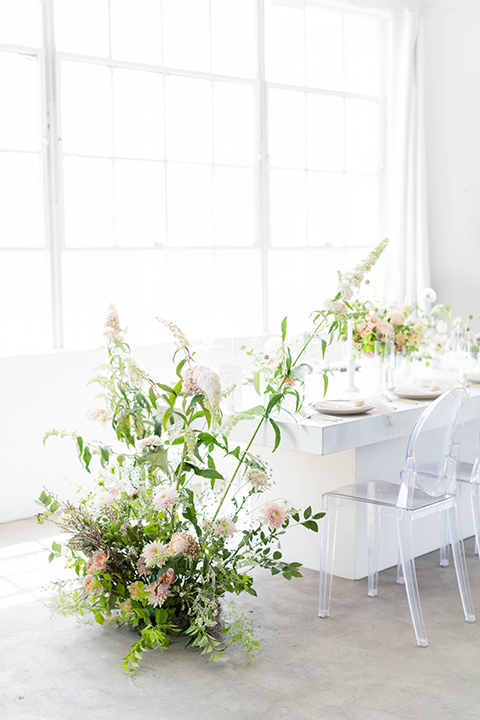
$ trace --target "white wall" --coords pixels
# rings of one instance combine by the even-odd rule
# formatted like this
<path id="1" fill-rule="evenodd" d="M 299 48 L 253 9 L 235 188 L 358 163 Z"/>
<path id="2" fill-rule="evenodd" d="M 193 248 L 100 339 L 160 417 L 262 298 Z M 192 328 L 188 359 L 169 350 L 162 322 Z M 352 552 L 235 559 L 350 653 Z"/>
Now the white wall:
<path id="1" fill-rule="evenodd" d="M 426 132 L 428 199 L 428 217 L 431 252 L 431 283 L 437 292 L 439 301 L 453 305 L 455 314 L 465 316 L 471 313 L 476 317 L 475 329 L 480 329 L 478 318 L 480 314 L 479 270 L 480 264 L 480 0 L 444 0 L 424 3 L 425 43 Z"/>

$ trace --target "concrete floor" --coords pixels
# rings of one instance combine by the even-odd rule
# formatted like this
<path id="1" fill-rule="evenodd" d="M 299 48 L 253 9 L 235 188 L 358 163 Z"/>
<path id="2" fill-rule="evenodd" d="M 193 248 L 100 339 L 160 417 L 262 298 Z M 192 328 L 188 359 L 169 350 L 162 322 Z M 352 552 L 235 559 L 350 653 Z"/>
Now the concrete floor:
<path id="1" fill-rule="evenodd" d="M 247 596 L 240 603 L 257 624 L 261 649 L 249 667 L 242 652 L 234 650 L 219 664 L 206 664 L 197 651 L 185 650 L 179 639 L 164 653 L 154 652 L 147 654 L 137 675 L 131 679 L 118 665 L 134 638 L 130 630 L 79 624 L 71 618 L 50 619 L 47 609 L 38 600 L 38 588 L 51 573 L 58 574 L 60 567 L 48 568 L 43 538 L 51 534 L 51 527 L 36 527 L 30 520 L 0 525 L 0 719 L 5 720 L 55 720 L 141 718 L 156 720 L 200 720 L 217 717 L 227 720 L 324 720 L 439 720 L 453 717 L 457 720 L 480 717 L 480 562 L 473 552 L 473 540 L 466 541 L 472 594 L 478 608 L 479 622 L 470 625 L 464 621 L 453 568 L 439 568 L 437 553 L 419 558 L 417 565 L 421 597 L 430 646 L 422 649 L 416 646 L 404 589 L 396 584 L 394 569 L 380 573 L 380 597 L 368 599 L 365 581 L 334 580 L 331 619 L 317 618 L 317 573 L 307 570 L 303 579 L 290 582 L 259 571 L 257 584 L 258 598 Z"/>

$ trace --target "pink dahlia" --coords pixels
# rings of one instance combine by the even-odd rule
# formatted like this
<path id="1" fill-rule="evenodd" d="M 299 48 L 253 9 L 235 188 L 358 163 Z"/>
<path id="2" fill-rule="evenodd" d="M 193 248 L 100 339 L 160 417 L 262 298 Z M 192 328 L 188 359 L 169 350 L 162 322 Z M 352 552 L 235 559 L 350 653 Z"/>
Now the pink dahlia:
<path id="1" fill-rule="evenodd" d="M 142 554 L 146 567 L 150 567 L 154 566 L 161 567 L 170 555 L 169 547 L 157 541 L 145 545 Z"/>
<path id="2" fill-rule="evenodd" d="M 279 529 L 284 523 L 286 519 L 286 511 L 283 505 L 275 502 L 271 502 L 264 505 L 262 509 L 262 515 L 261 520 L 262 524 L 266 524 L 273 529 Z"/>
<path id="3" fill-rule="evenodd" d="M 166 599 L 170 594 L 170 585 L 162 583 L 153 583 L 145 588 L 146 592 L 149 593 L 148 598 L 148 602 L 155 607 L 160 607 L 164 603 Z"/>
<path id="4" fill-rule="evenodd" d="M 179 500 L 179 496 L 176 490 L 166 487 L 161 487 L 157 489 L 157 490 L 153 498 L 153 503 L 156 508 L 161 511 L 169 508 L 176 504 Z"/>
<path id="5" fill-rule="evenodd" d="M 270 480 L 266 472 L 258 468 L 253 468 L 253 467 L 248 470 L 246 474 L 246 478 L 252 485 L 255 491 L 259 492 L 257 491 L 270 487 Z"/>
<path id="6" fill-rule="evenodd" d="M 237 530 L 235 525 L 231 519 L 227 518 L 223 518 L 213 525 L 213 533 L 218 536 L 224 537 L 224 538 L 232 536 Z"/>

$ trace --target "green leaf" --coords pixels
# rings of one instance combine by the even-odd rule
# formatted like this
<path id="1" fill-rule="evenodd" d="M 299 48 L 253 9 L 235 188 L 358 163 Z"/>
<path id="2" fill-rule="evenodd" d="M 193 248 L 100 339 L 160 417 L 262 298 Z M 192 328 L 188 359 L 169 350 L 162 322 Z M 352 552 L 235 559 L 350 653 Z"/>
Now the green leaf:
<path id="1" fill-rule="evenodd" d="M 261 390 L 260 388 L 262 372 L 263 371 L 259 370 L 255 374 L 253 378 L 253 386 L 257 394 L 259 395 L 261 394 Z"/>
<path id="2" fill-rule="evenodd" d="M 310 506 L 306 508 L 304 512 L 304 518 L 307 519 L 312 515 L 312 510 L 311 506 Z"/>
<path id="3" fill-rule="evenodd" d="M 281 327 L 282 343 L 284 343 L 286 338 L 287 326 L 287 317 L 284 317 L 281 323 Z"/>
<path id="4" fill-rule="evenodd" d="M 83 460 L 87 471 L 90 472 L 89 465 L 92 458 L 92 455 L 88 447 L 88 446 L 84 448 L 83 455 Z"/>
<path id="5" fill-rule="evenodd" d="M 275 437 L 274 444 L 272 452 L 275 452 L 279 445 L 281 440 L 281 434 L 280 429 L 276 422 L 271 418 L 269 418 L 269 421 L 274 431 Z"/>
<path id="6" fill-rule="evenodd" d="M 273 558 L 273 559 L 277 560 L 281 559 L 282 555 L 283 554 L 279 551 L 275 551 L 272 556 Z"/>
<path id="7" fill-rule="evenodd" d="M 312 520 L 307 520 L 299 524 L 315 532 L 318 532 L 318 525 L 316 521 Z"/>
<path id="8" fill-rule="evenodd" d="M 265 415 L 267 418 L 269 414 L 274 407 L 280 402 L 283 397 L 283 393 L 275 393 L 271 398 L 268 403 L 267 407 L 265 411 Z"/>

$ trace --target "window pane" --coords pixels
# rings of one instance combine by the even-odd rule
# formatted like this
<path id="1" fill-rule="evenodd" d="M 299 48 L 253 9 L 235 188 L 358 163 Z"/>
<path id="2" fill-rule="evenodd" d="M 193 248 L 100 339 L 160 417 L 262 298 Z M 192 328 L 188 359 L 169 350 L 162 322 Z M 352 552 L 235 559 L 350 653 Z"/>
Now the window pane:
<path id="1" fill-rule="evenodd" d="M 344 175 L 339 173 L 329 173 L 307 172 L 308 242 L 310 246 L 317 246 L 342 245 L 344 240 L 344 218 L 345 214 L 344 193 Z"/>
<path id="2" fill-rule="evenodd" d="M 111 77 L 109 68 L 89 64 L 65 61 L 62 65 L 61 75 L 62 127 L 63 145 L 64 151 L 69 153 L 110 155 L 112 150 L 111 95 Z"/>
<path id="3" fill-rule="evenodd" d="M 163 84 L 163 77 L 156 73 L 117 69 L 114 73 L 114 102 L 115 152 L 118 156 L 154 159 L 160 159 L 164 157 Z"/>
<path id="4" fill-rule="evenodd" d="M 145 246 L 165 243 L 165 168 L 163 163 L 122 160 L 117 160 L 115 164 L 115 235 L 117 243 L 124 246 Z"/>
<path id="5" fill-rule="evenodd" d="M 19 45 L 39 47 L 41 43 L 40 20 L 41 14 L 39 0 L 2 0 L 0 3 L 0 42 Z"/>
<path id="6" fill-rule="evenodd" d="M 193 246 L 212 245 L 212 168 L 208 166 L 181 164 L 169 164 L 167 170 L 168 243 L 172 245 Z"/>
<path id="7" fill-rule="evenodd" d="M 7 247 L 41 247 L 44 243 L 44 226 L 40 163 L 38 155 L 23 153 L 0 153 L 0 245 Z"/>
<path id="8" fill-rule="evenodd" d="M 351 92 L 367 94 L 378 94 L 380 85 L 380 21 L 376 18 L 351 14 L 345 14 L 345 88 L 347 92 Z"/>
<path id="9" fill-rule="evenodd" d="M 109 55 L 108 0 L 55 0 L 54 8 L 55 30 L 55 41 L 57 49 L 65 52 L 104 57 Z"/>
<path id="10" fill-rule="evenodd" d="M 377 155 L 378 133 L 377 103 L 373 101 L 352 99 L 347 99 L 345 108 L 346 116 L 346 136 L 345 140 L 346 152 L 346 167 L 347 171 L 377 172 L 378 166 Z"/>
<path id="11" fill-rule="evenodd" d="M 169 253 L 169 271 L 165 277 L 165 281 L 168 288 L 168 294 L 163 317 L 170 319 L 180 327 L 190 341 L 201 338 L 207 338 L 214 335 L 215 319 L 215 312 L 209 311 L 220 303 L 216 285 L 215 269 L 215 254 L 210 250 L 204 250 L 192 249 L 187 253 L 180 251 L 173 251 Z M 181 303 L 179 298 L 178 271 L 180 267 L 182 282 L 181 289 Z"/>
<path id="12" fill-rule="evenodd" d="M 255 73 L 255 61 L 256 57 L 255 44 L 255 5 L 253 0 L 212 0 L 211 6 L 212 20 L 212 46 L 213 72 L 221 74 L 244 77 L 253 77 Z"/>
<path id="13" fill-rule="evenodd" d="M 298 8 L 276 5 L 272 1 L 266 4 L 267 15 L 266 20 L 266 74 L 269 81 L 300 85 L 305 84 L 305 49 L 304 26 L 304 12 L 302 8 Z"/>
<path id="14" fill-rule="evenodd" d="M 35 150 L 39 148 L 40 127 L 38 110 L 37 63 L 34 57 L 4 52 L 0 52 L 0 96 L 1 100 L 0 123 L 0 147 L 5 149 L 30 150 Z"/>
<path id="15" fill-rule="evenodd" d="M 209 72 L 211 68 L 210 59 L 210 33 L 209 0 L 163 0 L 164 43 L 165 53 L 165 65 L 170 67 L 190 69 L 200 71 Z"/>
<path id="16" fill-rule="evenodd" d="M 272 170 L 270 181 L 271 233 L 271 246 L 296 246 L 305 244 L 306 226 L 306 203 L 305 172 L 300 171 Z"/>
<path id="17" fill-rule="evenodd" d="M 269 326 L 273 332 L 279 331 L 281 322 L 284 317 L 288 315 L 288 323 L 289 333 L 305 330 L 309 314 L 313 308 L 308 307 L 303 287 L 303 283 L 307 273 L 307 255 L 305 250 L 278 250 L 269 252 L 268 266 Z"/>
<path id="18" fill-rule="evenodd" d="M 212 158 L 212 118 L 211 85 L 209 81 L 196 79 L 168 76 L 166 80 L 166 117 L 167 159 L 191 162 L 210 162 Z"/>
<path id="19" fill-rule="evenodd" d="M 65 222 L 66 245 L 70 247 L 104 247 L 113 244 L 113 229 L 112 162 L 108 160 L 66 157 L 64 162 Z"/>
<path id="20" fill-rule="evenodd" d="M 261 333 L 262 327 L 262 315 L 261 311 L 262 299 L 260 253 L 253 250 L 229 250 L 216 253 L 214 283 L 216 299 L 214 303 L 215 313 L 209 313 L 212 323 L 208 336 L 218 336 L 249 335 Z M 244 291 L 248 284 L 248 292 Z M 220 303 L 217 298 L 222 298 Z"/>
<path id="21" fill-rule="evenodd" d="M 214 141 L 215 162 L 229 164 L 252 165 L 254 160 L 254 123 L 253 88 L 248 85 L 236 85 L 232 83 L 215 82 L 214 87 L 214 124 L 215 128 Z"/>
<path id="22" fill-rule="evenodd" d="M 167 283 L 159 280 L 168 277 L 168 266 L 164 251 L 160 249 L 142 251 L 125 251 L 117 253 L 116 264 L 116 281 L 113 300 L 117 307 L 122 325 L 129 328 L 128 339 L 131 344 L 156 344 L 165 340 L 156 317 L 171 319 L 176 324 L 175 316 L 166 315 L 166 299 L 168 291 Z M 176 287 L 176 296 L 178 304 L 178 287 Z M 172 363 L 172 378 L 174 375 L 174 367 Z M 158 368 L 154 368 L 154 372 L 158 372 Z"/>
<path id="23" fill-rule="evenodd" d="M 270 130 L 269 153 L 272 166 L 291 167 L 305 167 L 305 93 L 283 90 L 271 90 L 269 94 L 269 126 Z"/>
<path id="24" fill-rule="evenodd" d="M 214 171 L 214 222 L 215 244 L 223 246 L 250 246 L 255 243 L 254 230 L 254 210 L 253 203 L 254 199 L 253 170 L 245 168 L 232 168 L 216 167 Z"/>
<path id="25" fill-rule="evenodd" d="M 305 307 L 308 308 L 307 312 L 324 309 L 324 304 L 327 299 L 333 298 L 336 293 L 338 284 L 338 280 L 337 269 L 346 270 L 353 266 L 346 262 L 346 251 L 342 248 L 323 248 L 321 249 L 312 249 L 307 251 L 307 263 L 304 287 Z M 303 330 L 308 324 L 305 321 Z"/>
<path id="26" fill-rule="evenodd" d="M 112 57 L 121 60 L 158 65 L 162 64 L 162 37 L 161 4 L 158 0 L 110 0 L 111 14 L 111 29 Z"/>
<path id="27" fill-rule="evenodd" d="M 345 208 L 346 230 L 346 245 L 356 245 L 371 246 L 378 241 L 378 189 L 376 176 L 352 175 L 347 175 L 345 181 Z"/>
<path id="28" fill-rule="evenodd" d="M 0 317 L 0 355 L 12 355 L 18 353 L 43 351 L 52 348 L 51 313 L 50 315 L 48 259 L 44 252 L 24 252 L 4 252 L 1 257 L 0 268 L 0 303 L 2 308 L 8 308 L 8 312 L 1 312 Z"/>
<path id="29" fill-rule="evenodd" d="M 312 94 L 307 94 L 307 167 L 323 170 L 344 170 L 344 102 L 343 98 Z"/>
<path id="30" fill-rule="evenodd" d="M 110 302 L 115 303 L 116 296 L 115 292 L 116 260 L 115 253 L 105 251 L 93 252 L 81 251 L 71 252 L 66 251 L 62 256 L 62 269 L 63 287 L 62 291 L 64 315 L 64 334 L 66 347 L 70 349 L 75 348 L 98 347 L 104 343 L 103 330 L 103 322 Z"/>
<path id="31" fill-rule="evenodd" d="M 307 86 L 339 91 L 343 89 L 343 25 L 341 13 L 329 10 L 307 7 L 306 11 Z"/>

